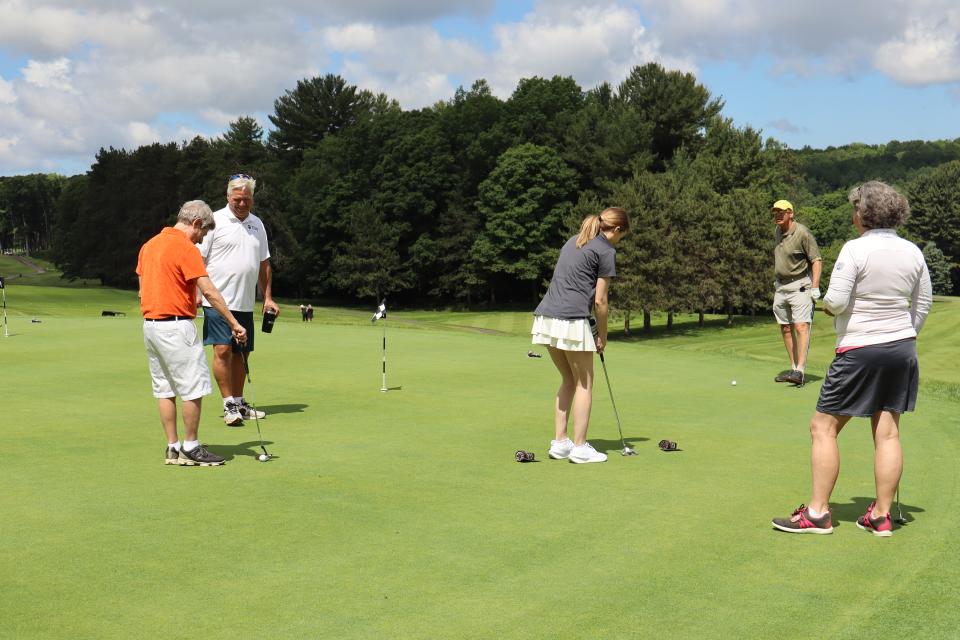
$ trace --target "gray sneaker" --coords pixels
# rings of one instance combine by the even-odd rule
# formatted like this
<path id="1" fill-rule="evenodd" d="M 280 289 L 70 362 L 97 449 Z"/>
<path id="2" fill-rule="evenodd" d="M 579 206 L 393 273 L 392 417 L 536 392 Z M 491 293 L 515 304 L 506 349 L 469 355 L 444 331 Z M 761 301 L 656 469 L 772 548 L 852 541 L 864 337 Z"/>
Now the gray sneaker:
<path id="1" fill-rule="evenodd" d="M 225 464 L 225 459 L 209 451 L 202 445 L 201 445 L 189 452 L 182 448 L 179 455 L 179 464 L 185 466 L 219 466 Z"/>
<path id="2" fill-rule="evenodd" d="M 244 400 L 243 402 L 238 405 L 239 412 L 244 420 L 255 419 L 264 419 L 266 416 L 265 412 L 256 409 Z"/>
<path id="3" fill-rule="evenodd" d="M 227 426 L 243 426 L 243 416 L 240 410 L 240 406 L 233 402 L 226 402 L 224 410 L 224 421 Z"/>
<path id="4" fill-rule="evenodd" d="M 166 448 L 165 459 L 164 465 L 179 465 L 179 451 L 175 447 L 169 446 Z"/>

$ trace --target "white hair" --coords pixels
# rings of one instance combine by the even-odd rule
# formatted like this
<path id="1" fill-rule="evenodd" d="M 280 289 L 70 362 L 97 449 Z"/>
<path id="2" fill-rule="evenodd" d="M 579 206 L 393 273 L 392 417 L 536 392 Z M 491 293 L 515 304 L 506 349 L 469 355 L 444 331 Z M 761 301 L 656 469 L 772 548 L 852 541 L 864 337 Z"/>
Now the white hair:
<path id="1" fill-rule="evenodd" d="M 252 196 L 253 195 L 256 187 L 256 180 L 251 176 L 244 174 L 239 174 L 229 179 L 226 192 L 228 196 L 235 190 L 248 190 Z"/>
<path id="2" fill-rule="evenodd" d="M 211 208 L 203 200 L 195 200 L 186 202 L 182 205 L 179 211 L 177 221 L 187 224 L 191 224 L 196 220 L 200 220 L 204 229 L 209 230 L 215 228 L 215 223 Z"/>

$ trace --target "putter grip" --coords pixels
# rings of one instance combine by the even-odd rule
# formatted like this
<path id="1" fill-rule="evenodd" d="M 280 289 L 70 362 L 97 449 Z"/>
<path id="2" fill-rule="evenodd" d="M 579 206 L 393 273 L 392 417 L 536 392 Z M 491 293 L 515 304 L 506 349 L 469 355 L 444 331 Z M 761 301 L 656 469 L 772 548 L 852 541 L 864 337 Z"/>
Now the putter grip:
<path id="1" fill-rule="evenodd" d="M 263 315 L 261 330 L 264 333 L 271 333 L 273 329 L 276 314 L 270 311 L 266 311 Z"/>

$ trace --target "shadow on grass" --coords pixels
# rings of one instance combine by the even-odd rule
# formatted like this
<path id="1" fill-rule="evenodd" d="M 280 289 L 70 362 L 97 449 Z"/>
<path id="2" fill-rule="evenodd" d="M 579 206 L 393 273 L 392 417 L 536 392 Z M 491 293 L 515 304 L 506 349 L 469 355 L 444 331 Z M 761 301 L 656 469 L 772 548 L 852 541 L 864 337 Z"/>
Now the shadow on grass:
<path id="1" fill-rule="evenodd" d="M 239 456 L 248 457 L 255 459 L 260 455 L 260 442 L 257 440 L 230 445 L 206 445 L 209 450 L 221 456 L 227 461 L 232 460 Z M 273 441 L 264 440 L 264 446 L 273 445 Z"/>
<path id="2" fill-rule="evenodd" d="M 613 452 L 619 453 L 623 446 L 619 439 L 611 440 L 591 438 L 587 440 L 593 445 L 596 450 L 609 454 Z M 625 437 L 624 441 L 633 448 L 636 443 L 649 441 L 651 438 L 639 437 Z"/>
<path id="3" fill-rule="evenodd" d="M 729 323 L 726 318 L 712 318 L 704 321 L 702 327 L 696 319 L 675 321 L 671 329 L 664 324 L 658 324 L 652 325 L 650 331 L 644 333 L 642 325 L 632 327 L 629 336 L 622 330 L 610 331 L 610 336 L 626 342 L 635 342 L 682 337 L 689 337 L 694 338 L 719 334 L 731 329 L 771 324 L 772 316 L 734 316 L 733 321 Z"/>
<path id="4" fill-rule="evenodd" d="M 855 523 L 859 517 L 864 515 L 870 504 L 875 499 L 868 497 L 852 497 L 848 503 L 832 503 L 832 511 L 834 522 L 841 521 Z M 914 521 L 913 513 L 922 513 L 926 510 L 918 506 L 905 504 L 901 504 L 900 506 L 905 522 L 909 523 Z M 899 517 L 899 513 L 897 507 L 897 503 L 894 502 L 891 509 L 891 516 L 895 519 Z"/>
<path id="5" fill-rule="evenodd" d="M 272 414 L 295 413 L 302 413 L 310 405 L 304 404 L 290 404 L 268 405 L 258 404 L 257 408 L 267 414 L 268 416 Z"/>

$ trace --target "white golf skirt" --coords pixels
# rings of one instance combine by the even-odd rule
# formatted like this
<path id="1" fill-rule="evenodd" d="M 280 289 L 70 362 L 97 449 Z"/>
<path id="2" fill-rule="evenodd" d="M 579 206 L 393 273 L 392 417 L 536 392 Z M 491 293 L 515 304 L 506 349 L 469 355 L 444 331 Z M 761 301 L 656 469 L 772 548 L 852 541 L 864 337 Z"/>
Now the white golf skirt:
<path id="1" fill-rule="evenodd" d="M 587 318 L 575 319 L 559 319 L 538 315 L 534 319 L 531 331 L 533 344 L 547 345 L 566 351 L 596 351 L 596 345 Z"/>

